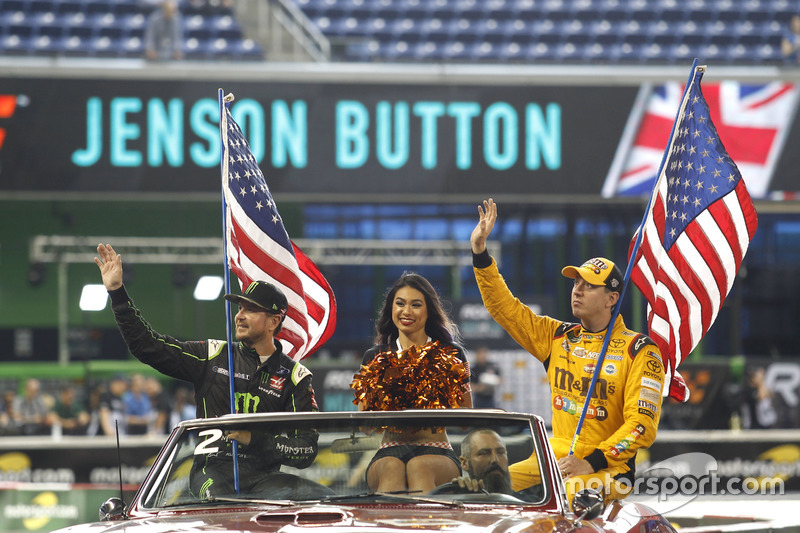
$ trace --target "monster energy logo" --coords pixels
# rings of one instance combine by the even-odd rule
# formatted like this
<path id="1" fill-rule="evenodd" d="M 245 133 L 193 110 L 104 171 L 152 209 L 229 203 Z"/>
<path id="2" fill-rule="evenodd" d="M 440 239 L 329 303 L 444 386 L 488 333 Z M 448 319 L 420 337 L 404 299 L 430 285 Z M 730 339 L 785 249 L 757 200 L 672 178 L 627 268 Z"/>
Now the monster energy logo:
<path id="1" fill-rule="evenodd" d="M 247 392 L 241 393 L 236 392 L 235 395 L 236 411 L 239 413 L 256 413 L 261 398 L 253 395 Z"/>

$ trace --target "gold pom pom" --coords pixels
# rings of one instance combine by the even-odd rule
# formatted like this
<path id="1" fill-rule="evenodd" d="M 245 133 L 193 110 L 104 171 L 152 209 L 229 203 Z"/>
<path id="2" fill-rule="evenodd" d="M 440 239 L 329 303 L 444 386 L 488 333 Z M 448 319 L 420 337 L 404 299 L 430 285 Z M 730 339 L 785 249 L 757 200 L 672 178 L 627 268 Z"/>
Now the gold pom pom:
<path id="1" fill-rule="evenodd" d="M 414 346 L 404 351 L 388 351 L 379 353 L 369 364 L 361 366 L 360 372 L 355 375 L 351 387 L 355 392 L 354 404 L 363 403 L 366 410 L 379 411 L 392 410 L 457 408 L 464 399 L 462 386 L 469 378 L 466 365 L 456 355 L 459 351 L 451 346 L 442 346 L 437 340 L 421 346 Z"/>

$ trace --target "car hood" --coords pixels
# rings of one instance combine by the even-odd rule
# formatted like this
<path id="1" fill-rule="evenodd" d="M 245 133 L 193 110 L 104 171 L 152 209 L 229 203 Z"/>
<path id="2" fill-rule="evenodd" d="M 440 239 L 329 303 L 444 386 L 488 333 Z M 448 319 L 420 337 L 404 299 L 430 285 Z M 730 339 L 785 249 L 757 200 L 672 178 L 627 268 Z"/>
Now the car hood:
<path id="1" fill-rule="evenodd" d="M 272 509 L 268 510 L 247 508 L 197 512 L 162 512 L 156 515 L 115 522 L 96 523 L 64 529 L 61 533 L 96 532 L 157 533 L 215 531 L 306 533 L 312 528 L 314 533 L 351 533 L 360 530 L 376 533 L 396 533 L 400 531 L 412 531 L 416 533 L 454 531 L 461 533 L 482 532 L 503 533 L 507 531 L 567 531 L 574 524 L 556 513 L 527 511 L 522 507 L 507 507 L 467 506 L 456 508 L 443 508 L 437 505 L 382 505 L 338 506 L 320 506 Z M 590 523 L 584 522 L 590 532 L 596 530 Z"/>

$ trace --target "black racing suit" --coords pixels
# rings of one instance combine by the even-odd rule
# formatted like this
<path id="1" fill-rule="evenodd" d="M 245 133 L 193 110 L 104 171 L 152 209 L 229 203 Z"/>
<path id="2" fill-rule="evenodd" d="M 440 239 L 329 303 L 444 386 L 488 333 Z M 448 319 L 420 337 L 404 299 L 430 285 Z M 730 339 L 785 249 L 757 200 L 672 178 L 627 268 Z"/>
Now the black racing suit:
<path id="1" fill-rule="evenodd" d="M 123 287 L 109 292 L 118 327 L 130 351 L 136 358 L 168 376 L 194 384 L 197 416 L 205 418 L 216 417 L 230 413 L 229 372 L 227 342 L 218 340 L 196 341 L 183 341 L 155 332 L 142 316 Z M 280 343 L 275 340 L 277 350 L 262 365 L 257 353 L 239 341 L 233 345 L 234 387 L 236 413 L 318 411 L 312 384 L 312 373 L 304 366 L 283 353 Z M 314 431 L 295 431 L 290 435 L 266 435 L 254 433 L 248 446 L 239 445 L 239 464 L 244 478 L 247 471 L 260 473 L 279 470 L 281 463 L 301 469 L 309 466 L 316 456 L 318 434 Z M 224 471 L 224 478 L 230 477 L 232 455 L 229 447 L 214 456 L 198 456 L 193 467 L 193 492 L 207 494 L 207 488 L 222 481 L 216 471 Z M 211 468 L 215 463 L 224 467 L 219 469 Z"/>

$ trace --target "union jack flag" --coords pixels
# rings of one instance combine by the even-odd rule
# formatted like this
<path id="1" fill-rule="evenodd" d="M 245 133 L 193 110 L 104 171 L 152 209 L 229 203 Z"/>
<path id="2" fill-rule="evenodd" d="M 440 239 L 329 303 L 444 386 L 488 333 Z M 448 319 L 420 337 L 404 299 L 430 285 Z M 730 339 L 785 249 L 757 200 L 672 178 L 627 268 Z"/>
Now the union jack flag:
<path id="1" fill-rule="evenodd" d="M 796 86 L 788 83 L 776 82 L 763 85 L 751 85 L 730 81 L 706 85 L 704 92 L 710 111 L 710 115 L 726 145 L 729 154 L 738 164 L 752 197 L 759 198 L 767 196 L 774 169 L 790 129 L 800 94 Z M 679 107 L 685 87 L 679 83 L 667 83 L 653 88 L 644 86 L 629 119 L 628 125 L 603 188 L 603 197 L 647 195 L 653 188 L 663 153 L 663 146 L 668 140 L 674 119 L 674 110 Z"/>
<path id="2" fill-rule="evenodd" d="M 681 102 L 658 181 L 653 191 L 643 225 L 634 237 L 634 244 L 641 231 L 642 237 L 638 252 L 631 245 L 631 278 L 648 301 L 647 316 L 650 336 L 660 348 L 669 386 L 663 391 L 679 401 L 688 400 L 688 388 L 677 373 L 678 366 L 695 347 L 714 322 L 733 284 L 749 244 L 757 228 L 757 214 L 738 168 L 720 140 L 711 111 L 700 88 L 704 67 L 696 67 L 692 81 Z"/>
<path id="3" fill-rule="evenodd" d="M 245 288 L 254 280 L 265 280 L 278 286 L 286 295 L 289 307 L 281 330 L 276 337 L 289 345 L 286 354 L 298 361 L 320 347 L 334 333 L 336 322 L 336 301 L 331 287 L 316 266 L 289 238 L 272 196 L 247 140 L 230 112 L 232 96 L 223 98 L 220 92 L 221 104 L 220 131 L 223 149 L 221 165 L 222 183 L 225 202 L 226 244 L 228 266 Z"/>

